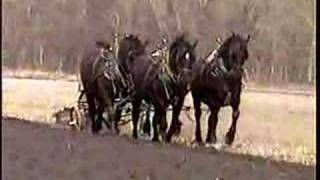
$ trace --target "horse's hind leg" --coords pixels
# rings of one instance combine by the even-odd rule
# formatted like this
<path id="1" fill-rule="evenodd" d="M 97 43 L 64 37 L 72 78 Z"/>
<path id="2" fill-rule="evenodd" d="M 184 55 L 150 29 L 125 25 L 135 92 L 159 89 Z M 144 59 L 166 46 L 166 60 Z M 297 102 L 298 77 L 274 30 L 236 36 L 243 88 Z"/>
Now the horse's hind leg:
<path id="1" fill-rule="evenodd" d="M 142 100 L 140 99 L 135 99 L 134 101 L 133 99 L 132 106 L 132 114 L 133 130 L 132 132 L 133 138 L 137 139 L 138 137 L 138 128 L 137 130 L 138 123 L 140 112 L 140 107 Z"/>
<path id="2" fill-rule="evenodd" d="M 159 140 L 158 128 L 158 124 L 161 120 L 162 117 L 161 116 L 160 110 L 159 109 L 155 107 L 155 113 L 152 121 L 153 129 L 153 136 L 152 141 L 154 142 L 158 142 Z"/>
<path id="3" fill-rule="evenodd" d="M 229 145 L 231 145 L 233 143 L 235 136 L 236 128 L 238 119 L 240 114 L 239 107 L 237 104 L 236 106 L 232 106 L 232 123 L 226 135 L 225 143 Z"/>
<path id="4" fill-rule="evenodd" d="M 104 122 L 107 128 L 110 129 L 111 129 L 111 127 L 108 121 L 107 122 L 103 116 L 104 110 L 105 110 L 104 106 L 105 107 L 102 103 L 103 102 L 99 102 L 98 109 L 98 113 L 97 111 L 98 117 L 96 123 L 97 121 L 97 127 L 102 129 L 102 122 Z M 109 116 L 109 112 L 107 112 L 108 114 L 108 118 Z"/>
<path id="5" fill-rule="evenodd" d="M 88 106 L 89 115 L 91 119 L 91 129 L 92 133 L 98 133 L 100 129 L 97 126 L 95 118 L 96 110 L 94 97 L 90 95 L 86 94 L 86 97 L 87 101 L 89 108 Z"/>
<path id="6" fill-rule="evenodd" d="M 167 123 L 166 115 L 167 117 L 166 113 L 167 113 L 165 109 L 163 110 L 162 110 L 160 114 L 161 114 L 161 119 L 159 119 L 160 133 L 162 140 L 165 140 L 166 136 L 166 131 L 168 126 Z"/>
<path id="7" fill-rule="evenodd" d="M 119 128 L 118 124 L 121 119 L 122 109 L 124 107 L 116 107 L 114 121 L 114 127 L 117 134 L 119 134 L 120 131 Z"/>
<path id="8" fill-rule="evenodd" d="M 166 137 L 166 141 L 169 142 L 170 142 L 173 135 L 174 134 L 175 134 L 179 135 L 181 131 L 181 127 L 182 123 L 180 122 L 179 117 L 184 101 L 184 98 L 179 98 L 177 103 L 173 105 L 172 121 L 168 132 Z"/>
<path id="9" fill-rule="evenodd" d="M 143 133 L 148 135 L 149 137 L 150 135 L 151 128 L 150 124 L 150 120 L 151 106 L 149 105 L 147 110 L 146 112 L 145 121 L 143 125 Z"/>

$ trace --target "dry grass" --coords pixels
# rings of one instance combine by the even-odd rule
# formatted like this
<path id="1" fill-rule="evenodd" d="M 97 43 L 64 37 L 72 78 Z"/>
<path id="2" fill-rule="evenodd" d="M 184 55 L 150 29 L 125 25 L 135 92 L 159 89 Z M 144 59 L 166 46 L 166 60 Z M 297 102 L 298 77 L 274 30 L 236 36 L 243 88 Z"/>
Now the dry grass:
<path id="1" fill-rule="evenodd" d="M 54 80 L 59 80 L 57 79 L 68 81 L 77 81 L 77 77 L 76 75 L 66 74 L 61 72 L 57 72 L 53 73 L 54 72 L 48 72 L 37 70 L 14 70 L 10 69 L 10 70 L 4 67 L 2 67 L 2 72 L 3 70 L 2 76 L 7 78 L 26 79 L 26 78 L 31 79 L 36 79 L 49 80 L 47 79 Z"/>
<path id="2" fill-rule="evenodd" d="M 315 139 L 315 97 L 270 94 L 247 92 L 242 94 L 241 111 L 236 139 L 234 145 L 225 149 L 226 151 L 230 151 L 238 153 L 258 155 L 263 157 L 294 162 L 299 162 L 305 164 L 315 164 L 315 156 L 316 152 Z M 58 109 L 68 106 L 75 105 L 78 94 L 77 89 L 79 85 L 75 82 L 47 80 L 14 79 L 6 78 L 2 80 L 3 84 L 3 111 L 5 115 L 14 116 L 41 122 L 52 123 L 52 119 L 51 115 Z M 223 108 L 219 115 L 220 120 L 218 126 L 218 140 L 222 141 L 231 120 L 231 112 L 230 108 Z M 188 143 L 193 139 L 194 129 L 194 124 L 185 118 L 185 113 L 181 113 L 184 123 L 182 135 Z M 206 113 L 203 113 L 202 130 L 203 128 L 203 137 L 205 137 L 206 131 Z M 193 100 L 189 99 L 186 104 L 191 105 Z M 189 113 L 193 118 L 193 111 Z"/>
<path id="3" fill-rule="evenodd" d="M 51 116 L 55 111 L 64 107 L 65 106 L 70 106 L 75 104 L 77 96 L 77 83 L 73 82 L 62 81 L 48 80 L 35 80 L 13 79 L 7 78 L 9 79 L 3 79 L 3 110 L 5 114 L 10 115 L 14 115 L 31 120 L 51 123 L 52 118 Z"/>

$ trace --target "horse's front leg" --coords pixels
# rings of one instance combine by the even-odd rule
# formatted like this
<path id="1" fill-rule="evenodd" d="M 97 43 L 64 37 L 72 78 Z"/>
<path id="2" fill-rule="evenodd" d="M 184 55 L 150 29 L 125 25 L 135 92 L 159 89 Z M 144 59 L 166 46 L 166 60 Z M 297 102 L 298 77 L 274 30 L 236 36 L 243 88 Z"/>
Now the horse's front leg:
<path id="1" fill-rule="evenodd" d="M 101 125 L 100 128 L 97 126 L 97 123 L 95 117 L 96 113 L 97 113 L 95 101 L 94 97 L 92 95 L 86 94 L 86 97 L 89 108 L 88 106 L 89 115 L 91 120 L 91 130 L 93 134 L 94 134 L 98 133 L 101 129 Z"/>
<path id="2" fill-rule="evenodd" d="M 240 113 L 239 109 L 239 105 L 235 106 L 232 106 L 232 122 L 230 127 L 226 135 L 225 143 L 228 145 L 231 145 L 233 143 L 235 136 L 236 129 L 237 123 Z"/>
<path id="3" fill-rule="evenodd" d="M 232 122 L 226 135 L 225 142 L 227 145 L 231 145 L 233 143 L 235 136 L 237 126 L 237 122 L 240 115 L 239 107 L 240 103 L 241 93 L 241 81 L 240 79 L 239 83 L 236 88 L 232 93 L 233 97 L 232 95 L 231 107 L 232 105 Z"/>
<path id="4" fill-rule="evenodd" d="M 137 139 L 138 137 L 138 123 L 140 112 L 140 108 L 142 100 L 140 99 L 134 99 L 132 102 L 132 116 L 133 130 L 132 132 L 133 138 Z"/>
<path id="5" fill-rule="evenodd" d="M 218 113 L 220 108 L 213 106 L 214 107 L 210 107 L 210 111 L 211 111 L 210 115 L 208 119 L 208 128 L 206 140 L 207 143 L 216 143 L 217 138 L 216 137 L 216 130 L 218 119 Z"/>
<path id="6" fill-rule="evenodd" d="M 180 120 L 179 121 L 179 117 L 184 101 L 184 97 L 182 97 L 178 99 L 177 102 L 173 103 L 173 108 L 172 119 L 170 127 L 166 137 L 166 141 L 169 142 L 170 142 L 173 135 L 174 134 L 175 134 L 179 135 L 181 130 L 181 126 L 182 124 Z"/>
<path id="7" fill-rule="evenodd" d="M 200 100 L 196 95 L 192 94 L 193 98 L 194 110 L 196 122 L 195 135 L 196 140 L 198 143 L 202 143 L 202 139 L 201 126 L 201 121 L 200 123 L 201 117 L 201 102 Z"/>
<path id="8" fill-rule="evenodd" d="M 164 118 L 165 112 L 166 114 L 165 109 L 164 109 L 160 107 L 155 106 L 155 112 L 152 123 L 153 127 L 153 136 L 152 141 L 154 142 L 158 142 L 159 140 L 158 125 L 160 125 L 161 131 L 163 134 L 163 130 L 165 127 L 166 121 L 164 124 L 163 120 L 167 120 Z"/>

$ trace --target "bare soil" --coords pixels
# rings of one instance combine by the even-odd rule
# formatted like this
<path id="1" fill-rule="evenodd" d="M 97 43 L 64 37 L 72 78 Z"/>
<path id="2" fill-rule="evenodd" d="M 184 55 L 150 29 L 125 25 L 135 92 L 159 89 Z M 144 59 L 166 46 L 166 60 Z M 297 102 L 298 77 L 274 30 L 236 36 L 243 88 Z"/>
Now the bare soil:
<path id="1" fill-rule="evenodd" d="M 214 180 L 221 179 L 228 180 L 232 179 L 243 180 L 269 179 L 276 180 L 280 179 L 301 180 L 310 180 L 315 178 L 314 171 L 314 166 L 305 166 L 297 164 L 272 161 L 253 156 L 234 154 L 206 148 L 200 148 L 194 149 L 176 145 L 155 144 L 140 140 L 141 141 L 134 140 L 125 136 L 117 136 L 112 134 L 98 135 L 92 135 L 88 133 L 71 131 L 57 128 L 51 128 L 47 125 L 10 118 L 2 118 L 2 179 L 9 180 L 64 179 L 96 179 L 100 180 L 105 179 L 142 179 L 150 180 L 173 179 L 177 180 L 181 179 L 185 180 L 192 179 Z"/>

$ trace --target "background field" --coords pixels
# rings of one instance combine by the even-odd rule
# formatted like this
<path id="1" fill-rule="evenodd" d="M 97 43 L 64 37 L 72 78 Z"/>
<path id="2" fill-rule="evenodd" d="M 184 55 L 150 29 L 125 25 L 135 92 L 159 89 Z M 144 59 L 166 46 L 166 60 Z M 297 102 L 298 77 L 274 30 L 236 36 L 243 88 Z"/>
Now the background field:
<path id="1" fill-rule="evenodd" d="M 242 94 L 241 111 L 235 143 L 232 147 L 225 148 L 224 151 L 246 154 L 257 155 L 261 157 L 302 163 L 307 165 L 315 164 L 315 156 L 316 152 L 315 139 L 315 96 L 281 94 L 262 93 L 246 91 Z M 70 106 L 75 105 L 78 94 L 78 83 L 60 80 L 40 80 L 24 79 L 2 78 L 3 96 L 3 111 L 4 115 L 18 117 L 34 121 L 49 123 L 53 123 L 51 115 L 56 111 L 66 106 Z M 231 120 L 231 108 L 223 108 L 219 115 L 220 120 L 218 126 L 218 139 L 222 140 Z M 183 120 L 182 137 L 187 145 L 192 141 L 194 132 L 194 125 L 193 121 L 189 120 L 183 111 L 181 117 Z M 203 137 L 206 133 L 206 116 L 204 112 L 202 124 L 203 128 Z M 192 105 L 192 100 L 189 96 L 185 105 Z M 126 127 L 121 130 L 127 133 L 129 128 Z M 189 115 L 193 118 L 193 111 L 189 111 Z"/>

